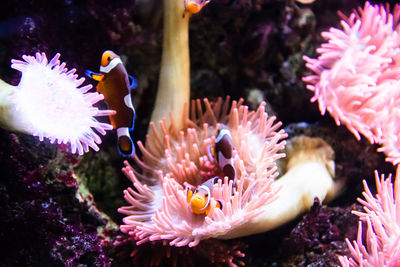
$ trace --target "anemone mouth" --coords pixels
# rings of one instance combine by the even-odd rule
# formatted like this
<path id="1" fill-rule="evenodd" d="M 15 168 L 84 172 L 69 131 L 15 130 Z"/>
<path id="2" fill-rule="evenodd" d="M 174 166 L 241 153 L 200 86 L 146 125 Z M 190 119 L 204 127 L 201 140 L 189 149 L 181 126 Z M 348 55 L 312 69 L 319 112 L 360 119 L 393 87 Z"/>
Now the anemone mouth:
<path id="1" fill-rule="evenodd" d="M 248 111 L 247 106 L 242 105 L 243 100 L 230 102 L 229 97 L 224 101 L 220 98 L 212 104 L 207 99 L 192 101 L 190 109 L 186 104 L 182 118 L 184 129 L 177 129 L 173 120 L 168 124 L 165 119 L 160 122 L 159 129 L 152 122 L 150 126 L 151 130 L 144 145 L 139 141 L 138 146 L 143 154 L 143 158 L 133 157 L 141 170 L 135 170 L 126 161 L 123 171 L 135 186 L 124 191 L 125 198 L 130 206 L 121 207 L 118 211 L 126 215 L 120 228 L 123 233 L 135 237 L 138 244 L 158 240 L 169 240 L 170 246 L 195 246 L 203 239 L 212 237 L 221 238 L 229 238 L 229 234 L 237 228 L 248 223 L 263 211 L 264 207 L 276 199 L 278 190 L 273 181 L 278 175 L 275 161 L 285 155 L 278 152 L 284 148 L 286 135 L 283 130 L 278 130 L 282 123 L 275 123 L 275 117 L 269 117 L 265 112 L 265 102 L 255 111 Z M 233 191 L 233 182 L 226 177 L 213 185 L 212 195 L 209 199 L 210 211 L 206 216 L 196 216 L 187 202 L 185 186 L 194 187 L 215 176 L 220 171 L 208 155 L 208 147 L 215 144 L 216 132 L 219 123 L 226 125 L 232 136 L 234 164 L 237 171 L 237 181 Z M 216 208 L 219 200 L 222 208 Z"/>

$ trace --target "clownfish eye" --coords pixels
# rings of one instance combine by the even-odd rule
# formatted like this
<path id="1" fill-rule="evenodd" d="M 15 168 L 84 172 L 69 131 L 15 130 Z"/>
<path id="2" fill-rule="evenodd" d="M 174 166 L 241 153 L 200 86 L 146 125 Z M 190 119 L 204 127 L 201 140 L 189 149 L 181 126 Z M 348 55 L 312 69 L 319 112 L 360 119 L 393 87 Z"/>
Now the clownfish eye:
<path id="1" fill-rule="evenodd" d="M 106 59 L 109 61 L 111 61 L 111 57 L 110 56 Z"/>
<path id="2" fill-rule="evenodd" d="M 208 194 L 205 194 L 206 199 L 208 196 Z"/>
<path id="3" fill-rule="evenodd" d="M 198 191 L 198 189 L 195 189 L 194 193 L 197 193 Z"/>

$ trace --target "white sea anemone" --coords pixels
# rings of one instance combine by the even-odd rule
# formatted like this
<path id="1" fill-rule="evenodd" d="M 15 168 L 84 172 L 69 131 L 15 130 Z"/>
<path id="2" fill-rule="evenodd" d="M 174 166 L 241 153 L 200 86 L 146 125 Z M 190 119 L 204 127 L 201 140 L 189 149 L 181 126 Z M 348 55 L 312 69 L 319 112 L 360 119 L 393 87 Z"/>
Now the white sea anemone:
<path id="1" fill-rule="evenodd" d="M 92 105 L 104 98 L 102 94 L 95 92 L 88 93 L 92 85 L 81 86 L 85 79 L 79 78 L 74 69 L 68 70 L 65 63 L 59 61 L 60 54 L 56 54 L 49 62 L 44 53 L 36 53 L 36 56 L 22 55 L 23 61 L 13 59 L 11 67 L 22 72 L 22 76 L 19 85 L 14 88 L 8 98 L 12 111 L 7 111 L 13 115 L 9 118 L 13 122 L 7 124 L 8 128 L 38 136 L 41 141 L 45 138 L 49 139 L 51 143 L 70 143 L 72 152 L 82 154 L 88 151 L 90 147 L 98 152 L 101 139 L 97 133 L 105 135 L 106 131 L 113 129 L 110 124 L 97 121 L 94 117 L 111 115 L 116 112 L 109 110 L 100 110 Z"/>

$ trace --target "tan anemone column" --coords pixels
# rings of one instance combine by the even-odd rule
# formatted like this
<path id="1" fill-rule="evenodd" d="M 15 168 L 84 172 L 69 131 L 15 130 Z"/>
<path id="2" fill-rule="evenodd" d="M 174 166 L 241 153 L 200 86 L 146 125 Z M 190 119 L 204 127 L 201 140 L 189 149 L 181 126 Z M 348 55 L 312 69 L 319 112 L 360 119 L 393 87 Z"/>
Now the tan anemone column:
<path id="1" fill-rule="evenodd" d="M 172 116 L 176 122 L 181 122 L 183 112 L 184 102 L 189 103 L 190 97 L 190 64 L 188 39 L 189 21 L 190 14 L 185 14 L 185 4 L 184 0 L 164 0 L 164 22 L 162 58 L 158 89 L 154 109 L 152 114 L 151 121 L 158 122 L 163 118 L 168 117 L 168 113 L 172 111 Z M 176 128 L 181 129 L 183 125 L 179 124 Z"/>
<path id="2" fill-rule="evenodd" d="M 30 134 L 29 127 L 28 129 L 27 124 L 24 119 L 22 114 L 18 110 L 15 105 L 10 99 L 16 87 L 7 83 L 0 79 L 0 127 L 8 130 L 20 132 Z"/>

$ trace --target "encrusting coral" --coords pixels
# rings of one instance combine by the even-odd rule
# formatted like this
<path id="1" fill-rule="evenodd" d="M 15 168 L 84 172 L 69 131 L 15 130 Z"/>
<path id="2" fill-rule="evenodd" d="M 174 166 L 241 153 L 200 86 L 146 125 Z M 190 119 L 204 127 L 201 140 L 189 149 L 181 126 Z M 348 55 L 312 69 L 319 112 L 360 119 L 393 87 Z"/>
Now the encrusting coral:
<path id="1" fill-rule="evenodd" d="M 283 130 L 278 130 L 282 123 L 274 123 L 276 117 L 269 117 L 264 111 L 265 102 L 261 104 L 257 111 L 248 111 L 247 106 L 242 105 L 243 100 L 234 101 L 229 109 L 230 100 L 219 99 L 215 104 L 203 99 L 204 111 L 200 100 L 192 102 L 190 117 L 187 105 L 182 118 L 184 127 L 180 132 L 177 128 L 173 119 L 168 126 L 164 119 L 160 124 L 160 131 L 151 123 L 151 135 L 147 135 L 145 147 L 138 141 L 139 147 L 143 154 L 142 161 L 135 155 L 135 161 L 142 169 L 142 174 L 135 170 L 126 162 L 123 171 L 135 186 L 124 191 L 124 197 L 130 205 L 120 208 L 119 212 L 128 215 L 123 219 L 122 232 L 134 236 L 138 244 L 158 240 L 171 240 L 169 244 L 176 246 L 196 246 L 201 239 L 213 237 L 222 238 L 231 238 L 234 231 L 241 227 L 253 230 L 251 220 L 261 214 L 268 205 L 276 199 L 279 187 L 275 186 L 273 181 L 278 175 L 275 161 L 285 155 L 277 151 L 284 149 L 286 135 Z M 207 147 L 215 142 L 215 132 L 219 122 L 225 125 L 231 130 L 234 148 L 234 164 L 238 174 L 236 185 L 223 179 L 214 185 L 211 201 L 211 211 L 206 215 L 195 215 L 186 201 L 185 186 L 198 186 L 204 181 L 220 174 L 216 165 L 210 161 L 207 155 Z M 215 200 L 222 202 L 222 209 L 215 208 Z"/>
<path id="2" fill-rule="evenodd" d="M 400 161 L 399 141 L 397 137 L 400 129 L 398 125 L 400 98 L 399 82 L 400 76 L 400 41 L 399 37 L 400 5 L 396 4 L 391 14 L 389 10 L 389 5 L 372 5 L 367 1 L 364 7 L 355 11 L 348 17 L 340 13 L 342 29 L 331 28 L 328 32 L 322 32 L 322 37 L 328 41 L 316 50 L 321 55 L 315 59 L 304 56 L 306 66 L 315 73 L 303 78 L 307 84 L 307 88 L 316 94 L 311 98 L 312 103 L 318 100 L 320 110 L 323 115 L 327 109 L 338 125 L 343 124 L 360 140 L 360 135 L 365 136 L 371 143 L 375 142 L 383 146 L 378 150 L 387 154 L 387 160 L 397 165 Z"/>
<path id="3" fill-rule="evenodd" d="M 13 59 L 11 67 L 22 72 L 22 76 L 18 86 L 12 86 L 0 80 L 0 125 L 4 128 L 37 136 L 41 141 L 46 137 L 52 142 L 70 144 L 72 153 L 82 154 L 88 151 L 90 147 L 98 152 L 101 139 L 94 130 L 103 135 L 113 127 L 109 124 L 100 122 L 93 117 L 98 116 L 106 116 L 116 114 L 111 110 L 100 110 L 92 105 L 105 98 L 97 92 L 88 93 L 92 85 L 81 86 L 85 79 L 79 79 L 75 69 L 68 70 L 65 63 L 59 61 L 60 54 L 56 54 L 49 62 L 44 53 L 36 53 L 36 56 L 22 56 L 23 61 Z"/>
<path id="4" fill-rule="evenodd" d="M 118 237 L 118 247 L 121 251 L 120 257 L 126 259 L 134 266 L 212 266 L 230 266 L 234 267 L 241 266 L 245 266 L 244 259 L 245 255 L 242 251 L 248 246 L 238 240 L 226 241 L 227 240 L 210 239 L 202 240 L 198 246 L 191 248 L 186 246 L 182 247 L 169 246 L 167 240 L 150 242 L 137 246 L 134 237 L 125 235 Z"/>
<path id="5" fill-rule="evenodd" d="M 391 174 L 386 180 L 384 175 L 379 176 L 378 172 L 375 173 L 377 192 L 376 197 L 372 194 L 365 180 L 363 181 L 365 190 L 363 194 L 365 200 L 357 199 L 364 207 L 364 212 L 353 211 L 360 219 L 357 239 L 351 243 L 347 238 L 346 241 L 351 253 L 351 258 L 344 256 L 339 257 L 341 263 L 343 267 L 358 266 L 400 266 L 400 187 L 399 168 L 398 166 L 394 184 L 394 186 L 391 181 Z M 366 235 L 366 243 L 363 239 L 363 223 L 367 224 Z"/>

